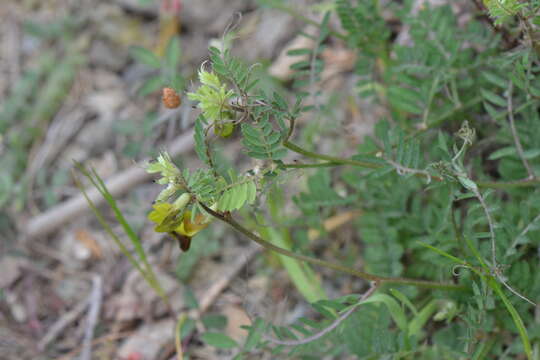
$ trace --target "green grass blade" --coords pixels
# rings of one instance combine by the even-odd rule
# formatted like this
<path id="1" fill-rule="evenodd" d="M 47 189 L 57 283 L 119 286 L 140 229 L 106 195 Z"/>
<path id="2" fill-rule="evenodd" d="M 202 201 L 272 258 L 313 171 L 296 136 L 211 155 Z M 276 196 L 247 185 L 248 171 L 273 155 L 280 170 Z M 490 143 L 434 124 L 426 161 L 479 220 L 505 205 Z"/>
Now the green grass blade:
<path id="1" fill-rule="evenodd" d="M 295 286 L 308 302 L 312 303 L 323 299 L 327 299 L 326 293 L 322 287 L 320 280 L 309 266 L 295 259 L 283 255 L 277 254 L 277 256 L 290 277 Z M 281 233 L 272 228 L 264 228 L 260 227 L 259 231 L 268 241 L 275 245 L 290 250 L 292 249 L 288 240 L 288 231 L 284 229 Z"/>
<path id="2" fill-rule="evenodd" d="M 488 284 L 497 294 L 504 304 L 511 316 L 517 328 L 524 347 L 525 352 L 529 360 L 532 360 L 532 350 L 529 338 L 523 322 L 518 312 L 505 295 L 497 281 L 491 276 L 487 276 L 482 274 L 477 270 L 471 267 L 468 267 L 481 277 L 486 280 Z M 467 237 L 464 237 L 466 244 L 485 270 L 489 271 L 489 268 L 482 258 L 478 251 Z M 428 248 L 450 259 L 463 265 L 467 265 L 466 262 L 449 254 L 444 251 L 427 244 L 418 242 L 423 246 Z"/>
<path id="3" fill-rule="evenodd" d="M 427 305 L 422 308 L 418 314 L 412 319 L 408 327 L 409 333 L 410 336 L 414 336 L 418 334 L 429 319 L 432 315 L 437 309 L 437 300 L 431 300 Z"/>
<path id="4" fill-rule="evenodd" d="M 105 184 L 93 168 L 90 172 L 81 164 L 75 161 L 75 165 L 80 172 L 89 179 L 92 184 L 100 193 L 110 206 L 116 218 L 121 225 L 134 247 L 135 251 L 142 262 L 143 266 L 133 257 L 128 249 L 112 231 L 95 205 L 91 201 L 79 181 L 78 184 L 90 206 L 98 218 L 101 224 L 111 236 L 124 255 L 128 257 L 129 261 L 133 264 L 143 277 L 162 299 L 168 304 L 168 298 L 148 261 L 140 240 L 119 209 L 115 200 L 106 187 Z"/>
<path id="5" fill-rule="evenodd" d="M 527 359 L 532 360 L 533 358 L 532 353 L 532 349 L 530 341 L 524 324 L 519 314 L 515 308 L 506 296 L 502 290 L 499 284 L 493 277 L 488 277 L 488 285 L 495 291 L 502 301 L 510 314 L 516 326 L 524 347 L 525 353 L 527 355 Z"/>
<path id="6" fill-rule="evenodd" d="M 115 243 L 119 248 L 123 254 L 127 257 L 131 264 L 140 272 L 143 277 L 147 280 L 147 276 L 143 268 L 139 264 L 136 259 L 132 256 L 130 252 L 127 248 L 113 231 L 109 224 L 105 220 L 102 214 L 89 197 L 87 193 L 82 185 L 78 179 L 74 177 L 76 185 L 81 191 L 86 200 L 89 206 L 94 213 L 99 222 Z"/>
<path id="7" fill-rule="evenodd" d="M 431 250 L 437 253 L 442 256 L 446 257 L 451 260 L 462 265 L 468 265 L 467 262 L 452 255 L 442 250 L 425 243 L 421 242 L 417 242 L 418 244 Z"/>

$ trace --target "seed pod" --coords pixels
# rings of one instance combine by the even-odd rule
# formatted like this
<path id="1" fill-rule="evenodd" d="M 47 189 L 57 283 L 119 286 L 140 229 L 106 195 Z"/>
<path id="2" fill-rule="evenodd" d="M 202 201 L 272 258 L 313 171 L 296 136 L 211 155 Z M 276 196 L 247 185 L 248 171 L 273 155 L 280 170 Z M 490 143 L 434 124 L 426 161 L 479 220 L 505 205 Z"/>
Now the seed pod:
<path id="1" fill-rule="evenodd" d="M 163 91 L 162 101 L 165 106 L 166 107 L 170 109 L 174 109 L 180 106 L 181 102 L 181 99 L 179 94 L 172 88 L 164 88 Z"/>

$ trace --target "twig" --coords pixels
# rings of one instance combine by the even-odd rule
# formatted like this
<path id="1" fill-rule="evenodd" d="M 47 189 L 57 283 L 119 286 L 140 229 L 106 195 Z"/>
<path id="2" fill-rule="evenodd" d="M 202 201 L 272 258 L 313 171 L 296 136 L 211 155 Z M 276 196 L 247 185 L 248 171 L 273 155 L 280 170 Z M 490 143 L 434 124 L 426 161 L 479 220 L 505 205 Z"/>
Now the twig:
<path id="1" fill-rule="evenodd" d="M 210 288 L 206 290 L 204 294 L 200 298 L 198 312 L 203 313 L 207 311 L 210 306 L 214 303 L 219 295 L 229 284 L 233 280 L 243 267 L 247 265 L 260 250 L 260 247 L 251 245 L 245 251 L 238 255 L 235 262 L 226 270 L 218 280 L 214 282 Z"/>
<path id="2" fill-rule="evenodd" d="M 128 337 L 134 334 L 134 331 L 127 331 L 118 333 L 108 334 L 101 337 L 92 341 L 92 346 L 100 345 L 101 344 L 120 340 Z M 68 353 L 57 359 L 58 360 L 72 360 L 77 354 L 81 352 L 80 347 L 72 350 Z"/>
<path id="3" fill-rule="evenodd" d="M 83 340 L 82 350 L 80 358 L 82 360 L 91 360 L 92 356 L 91 357 L 92 344 L 94 332 L 95 327 L 99 317 L 99 313 L 101 308 L 102 298 L 103 293 L 102 290 L 102 281 L 101 276 L 97 275 L 92 275 L 92 290 L 89 301 L 90 302 L 90 306 L 87 319 L 85 332 Z"/>
<path id="4" fill-rule="evenodd" d="M 89 302 L 89 298 L 79 303 L 72 309 L 68 312 L 64 314 L 50 327 L 48 331 L 43 338 L 39 341 L 37 346 L 39 351 L 43 351 L 51 342 L 55 340 L 66 327 L 77 319 L 83 312 L 87 307 Z"/>
<path id="5" fill-rule="evenodd" d="M 527 171 L 528 175 L 529 175 L 529 179 L 534 179 L 535 175 L 533 170 L 524 155 L 524 152 L 515 126 L 513 110 L 512 95 L 513 85 L 512 81 L 509 81 L 507 100 L 507 105 L 508 115 L 511 131 L 518 155 Z"/>
<path id="6" fill-rule="evenodd" d="M 264 340 L 268 341 L 275 344 L 289 346 L 297 346 L 306 344 L 317 340 L 329 333 L 342 323 L 346 319 L 363 303 L 364 299 L 365 300 L 374 293 L 380 283 L 374 281 L 366 293 L 362 295 L 358 303 L 352 306 L 332 323 L 321 331 L 301 340 L 283 340 L 275 339 L 271 337 L 264 336 Z"/>
<path id="7" fill-rule="evenodd" d="M 30 219 L 27 224 L 22 224 L 21 229 L 23 234 L 28 238 L 33 238 L 46 235 L 52 232 L 72 219 L 90 210 L 82 193 L 58 205 L 50 209 L 44 213 Z M 138 184 L 149 180 L 153 176 L 144 170 L 143 164 L 149 160 L 145 160 L 127 169 L 106 181 L 106 186 L 112 195 L 117 196 L 127 191 Z M 193 131 L 190 130 L 177 138 L 169 147 L 169 153 L 174 156 L 192 149 L 194 141 L 193 136 Z M 104 202 L 104 198 L 102 197 L 97 189 L 93 188 L 87 192 L 91 200 L 98 206 Z"/>

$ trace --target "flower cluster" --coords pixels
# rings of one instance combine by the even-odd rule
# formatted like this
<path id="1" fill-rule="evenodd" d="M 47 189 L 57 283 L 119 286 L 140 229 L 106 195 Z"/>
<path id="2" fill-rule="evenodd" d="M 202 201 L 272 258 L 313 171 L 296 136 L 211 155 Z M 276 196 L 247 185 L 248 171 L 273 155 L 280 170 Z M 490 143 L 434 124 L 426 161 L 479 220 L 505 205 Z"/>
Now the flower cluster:
<path id="1" fill-rule="evenodd" d="M 167 186 L 157 197 L 152 210 L 147 218 L 155 224 L 154 231 L 167 233 L 180 241 L 181 248 L 185 251 L 189 249 L 191 238 L 200 231 L 208 226 L 211 220 L 209 216 L 200 213 L 194 216 L 192 212 L 188 210 L 189 206 L 194 200 L 193 196 L 186 189 L 180 170 L 175 166 L 167 153 L 161 153 L 156 160 L 148 164 L 146 171 L 150 173 L 160 173 L 161 177 L 155 182 Z M 173 202 L 169 201 L 177 197 Z"/>
<path id="2" fill-rule="evenodd" d="M 215 73 L 206 71 L 202 67 L 197 74 L 202 85 L 198 88 L 196 92 L 187 94 L 188 98 L 192 100 L 198 101 L 198 107 L 202 110 L 202 114 L 206 120 L 211 122 L 214 126 L 215 133 L 223 137 L 226 137 L 232 134 L 234 127 L 232 120 L 233 116 L 229 103 L 234 94 L 233 90 L 228 90 L 226 85 L 221 83 L 220 79 Z"/>

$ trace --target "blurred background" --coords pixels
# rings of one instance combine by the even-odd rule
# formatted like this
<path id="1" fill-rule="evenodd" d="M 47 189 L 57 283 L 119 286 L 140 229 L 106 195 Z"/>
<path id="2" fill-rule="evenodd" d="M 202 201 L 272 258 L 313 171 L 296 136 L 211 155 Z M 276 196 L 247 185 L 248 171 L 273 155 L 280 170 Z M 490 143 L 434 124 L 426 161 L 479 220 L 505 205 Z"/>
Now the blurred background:
<path id="1" fill-rule="evenodd" d="M 230 358 L 233 354 L 207 345 L 197 335 L 211 328 L 241 343 L 248 333 L 239 326 L 249 324 L 253 316 L 261 316 L 276 323 L 289 323 L 300 316 L 309 316 L 309 305 L 293 287 L 286 273 L 275 258 L 260 255 L 259 249 L 215 222 L 194 239 L 190 252 L 181 254 L 174 241 L 154 232 L 146 216 L 159 189 L 141 167 L 144 162 L 165 148 L 182 164 L 193 169 L 200 165 L 192 150 L 192 124 L 198 112 L 184 95 L 181 108 L 168 110 L 160 103 L 162 86 L 173 86 L 180 90 L 192 90 L 198 68 L 208 57 L 208 46 L 228 42 L 234 54 L 248 63 L 260 63 L 255 70 L 262 89 L 288 91 L 293 83 L 290 65 L 299 60 L 286 54 L 287 49 L 312 47 L 312 40 L 299 34 L 315 31 L 305 19 L 320 22 L 331 1 L 171 0 L 1 0 L 0 13 L 0 359 L 112 359 L 149 360 L 174 358 L 174 317 L 124 257 L 91 212 L 73 180 L 73 160 L 93 166 L 115 196 L 129 223 L 137 230 L 176 311 L 186 311 L 191 315 L 182 328 L 183 343 L 192 359 Z M 360 113 L 357 98 L 342 96 L 355 85 L 350 75 L 355 59 L 340 41 L 331 38 L 321 56 L 327 64 L 319 82 L 326 103 L 334 105 L 333 110 L 304 122 L 303 141 L 317 142 L 324 152 L 338 151 L 343 154 L 354 148 L 365 133 L 370 133 L 379 109 L 365 105 Z M 332 280 L 325 284 L 328 296 L 338 296 L 360 290 L 365 284 L 346 278 Z M 234 137 L 221 145 L 224 164 L 235 162 L 246 169 L 255 165 L 237 156 L 240 148 Z M 335 224 L 346 223 L 355 214 L 344 214 Z M 118 229 L 113 216 L 106 219 L 114 229 Z M 330 27 L 339 27 L 337 19 L 330 18 Z M 339 237 L 352 236 L 345 227 Z M 93 200 L 99 204 L 100 198 L 90 191 Z M 308 235 L 317 238 L 316 230 Z"/>

